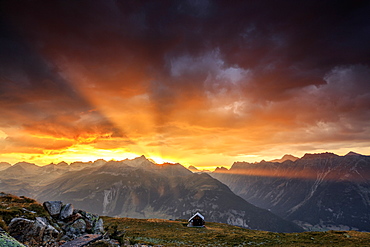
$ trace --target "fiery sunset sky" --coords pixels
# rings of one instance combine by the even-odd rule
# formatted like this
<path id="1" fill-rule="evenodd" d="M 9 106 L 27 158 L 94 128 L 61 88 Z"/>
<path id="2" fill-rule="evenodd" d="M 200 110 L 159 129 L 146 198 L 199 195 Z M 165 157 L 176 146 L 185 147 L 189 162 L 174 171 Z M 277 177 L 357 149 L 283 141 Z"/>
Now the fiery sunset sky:
<path id="1" fill-rule="evenodd" d="M 120 160 L 144 155 L 158 162 L 167 161 L 207 168 L 218 166 L 229 166 L 235 161 L 257 161 L 277 158 L 287 153 L 297 156 L 327 151 L 343 155 L 351 151 L 370 155 L 370 1 L 220 1 L 194 0 L 182 1 L 54 0 L 50 1 L 0 1 L 0 161 L 15 162 L 26 161 L 42 165 L 51 163 L 95 160 L 99 158 Z"/>

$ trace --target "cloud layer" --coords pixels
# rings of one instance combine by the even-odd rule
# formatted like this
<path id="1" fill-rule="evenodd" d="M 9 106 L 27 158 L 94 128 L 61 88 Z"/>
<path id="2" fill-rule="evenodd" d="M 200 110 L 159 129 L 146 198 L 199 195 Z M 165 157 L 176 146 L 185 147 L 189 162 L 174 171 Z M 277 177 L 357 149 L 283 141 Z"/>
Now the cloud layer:
<path id="1" fill-rule="evenodd" d="M 370 22 L 368 16 L 370 5 L 365 1 L 346 2 L 330 1 L 255 1 L 251 2 L 203 1 L 111 1 L 96 1 L 4 2 L 1 7 L 0 72 L 0 143 L 3 159 L 23 158 L 37 161 L 59 159 L 71 155 L 75 158 L 101 156 L 116 158 L 121 155 L 144 154 L 200 166 L 224 165 L 237 160 L 249 160 L 281 156 L 287 152 L 299 155 L 304 153 L 324 150 L 342 153 L 351 150 L 370 153 Z"/>

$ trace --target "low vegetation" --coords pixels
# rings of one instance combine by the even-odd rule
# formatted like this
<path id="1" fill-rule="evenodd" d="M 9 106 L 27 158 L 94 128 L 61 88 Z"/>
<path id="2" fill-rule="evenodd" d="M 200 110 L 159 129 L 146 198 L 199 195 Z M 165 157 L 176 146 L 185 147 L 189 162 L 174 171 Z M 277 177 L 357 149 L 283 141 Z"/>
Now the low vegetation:
<path id="1" fill-rule="evenodd" d="M 23 217 L 29 219 L 34 219 L 38 216 L 46 216 L 47 213 L 41 204 L 40 204 L 35 200 L 27 197 L 21 196 L 20 197 L 0 192 L 0 227 L 5 230 L 7 230 L 7 226 L 13 218 L 19 217 Z"/>
<path id="2" fill-rule="evenodd" d="M 178 220 L 140 219 L 103 217 L 106 230 L 110 233 L 111 237 L 116 239 L 121 243 L 127 243 L 134 244 L 138 243 L 152 245 L 175 246 L 292 246 L 370 246 L 370 233 L 351 231 L 306 232 L 302 233 L 278 233 L 250 230 L 225 224 L 217 223 L 206 223 L 206 228 L 192 228 L 186 227 L 186 221 L 182 220 Z"/>

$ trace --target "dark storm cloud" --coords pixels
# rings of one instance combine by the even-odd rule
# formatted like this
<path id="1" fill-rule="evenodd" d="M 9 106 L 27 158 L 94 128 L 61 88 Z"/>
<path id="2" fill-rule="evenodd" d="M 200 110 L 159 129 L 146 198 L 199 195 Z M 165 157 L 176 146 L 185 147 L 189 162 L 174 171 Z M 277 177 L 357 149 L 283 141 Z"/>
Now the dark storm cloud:
<path id="1" fill-rule="evenodd" d="M 169 59 L 187 55 L 196 57 L 218 49 L 226 66 L 238 66 L 245 69 L 253 69 L 256 75 L 255 82 L 269 87 L 278 79 L 277 95 L 292 88 L 324 83 L 322 77 L 329 70 L 338 65 L 357 64 L 369 64 L 369 58 L 363 54 L 370 54 L 370 35 L 368 15 L 370 9 L 368 1 L 236 1 L 232 3 L 225 1 L 69 1 L 51 1 L 41 4 L 35 1 L 13 3 L 8 9 L 18 32 L 34 41 L 33 46 L 45 52 L 53 58 L 60 56 L 80 62 L 97 77 L 105 80 L 103 87 L 116 87 L 124 82 L 116 83 L 109 65 L 121 64 L 124 71 L 131 64 L 140 64 L 143 68 L 142 72 L 162 76 L 168 79 L 169 72 L 167 63 Z"/>
<path id="2" fill-rule="evenodd" d="M 220 32 L 224 37 L 219 37 L 221 50 L 230 64 L 235 63 L 244 68 L 252 68 L 255 73 L 254 87 L 250 87 L 259 98 L 270 100 L 277 100 L 285 97 L 286 93 L 293 89 L 302 87 L 312 84 L 316 85 L 325 83 L 323 77 L 327 71 L 338 65 L 357 64 L 369 64 L 369 57 L 363 54 L 370 54 L 370 49 L 366 43 L 370 41 L 370 32 L 366 13 L 369 9 L 369 4 L 364 1 L 351 2 L 347 1 L 334 2 L 330 1 L 255 1 L 252 7 L 248 4 L 239 7 L 239 13 L 231 12 L 227 24 L 224 28 L 231 27 L 232 31 Z M 229 37 L 232 42 L 227 42 Z"/>
<path id="3" fill-rule="evenodd" d="M 1 72 L 0 97 L 2 118 L 0 123 L 6 125 L 6 121 L 16 121 L 16 119 L 7 116 L 18 113 L 24 117 L 28 116 L 36 120 L 39 120 L 45 117 L 40 110 L 42 104 L 50 106 L 58 102 L 59 106 L 54 109 L 57 113 L 58 111 L 72 107 L 88 110 L 86 103 L 75 94 L 58 75 L 51 65 L 25 43 L 20 36 L 8 29 L 11 27 L 3 24 L 1 27 L 1 54 L 0 58 L 1 66 Z M 50 114 L 53 113 L 49 111 L 44 114 Z"/>

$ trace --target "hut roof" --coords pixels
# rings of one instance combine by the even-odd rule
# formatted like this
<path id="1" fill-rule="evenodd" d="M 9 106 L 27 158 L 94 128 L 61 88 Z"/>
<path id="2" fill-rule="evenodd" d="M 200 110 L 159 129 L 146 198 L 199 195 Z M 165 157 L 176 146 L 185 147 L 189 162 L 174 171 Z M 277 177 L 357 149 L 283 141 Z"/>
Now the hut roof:
<path id="1" fill-rule="evenodd" d="M 202 215 L 198 212 L 194 214 L 188 221 L 191 221 L 195 216 L 199 216 L 200 217 L 204 220 L 204 216 Z"/>

